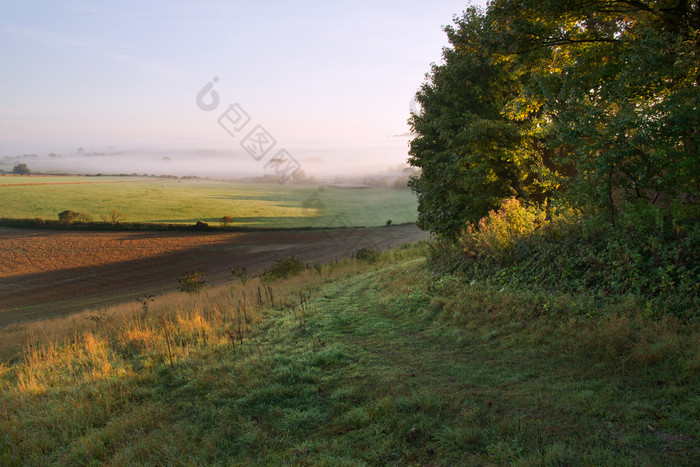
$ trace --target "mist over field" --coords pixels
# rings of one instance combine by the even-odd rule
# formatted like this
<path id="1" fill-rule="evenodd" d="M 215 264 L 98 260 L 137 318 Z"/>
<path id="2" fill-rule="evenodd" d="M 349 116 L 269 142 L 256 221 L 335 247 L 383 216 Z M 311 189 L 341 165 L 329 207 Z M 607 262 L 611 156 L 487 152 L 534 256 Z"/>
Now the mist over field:
<path id="1" fill-rule="evenodd" d="M 193 149 L 153 147 L 119 149 L 114 147 L 100 148 L 80 148 L 71 151 L 40 154 L 4 155 L 0 158 L 0 171 L 11 172 L 15 165 L 25 163 L 33 173 L 121 174 L 139 174 L 207 177 L 225 179 L 261 178 L 274 172 L 265 159 L 256 161 L 233 139 L 229 147 Z M 312 177 L 317 181 L 360 180 L 369 177 L 399 175 L 407 166 L 407 136 L 389 137 L 375 145 L 355 146 L 324 144 L 309 144 L 295 145 L 285 148 L 300 166 L 297 176 L 303 179 Z"/>

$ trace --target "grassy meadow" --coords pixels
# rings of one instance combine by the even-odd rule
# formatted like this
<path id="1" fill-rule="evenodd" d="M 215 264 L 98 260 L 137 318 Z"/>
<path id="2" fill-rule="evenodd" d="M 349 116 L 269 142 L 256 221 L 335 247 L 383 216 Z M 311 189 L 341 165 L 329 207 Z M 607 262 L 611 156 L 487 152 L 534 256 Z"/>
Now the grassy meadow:
<path id="1" fill-rule="evenodd" d="M 31 339 L 21 352 L 5 347 L 6 359 L 0 368 L 0 465 L 94 464 L 135 465 L 301 464 L 315 465 L 692 465 L 698 460 L 700 429 L 700 334 L 696 326 L 680 323 L 671 316 L 654 320 L 632 309 L 614 308 L 593 320 L 562 298 L 494 288 L 486 282 L 449 274 L 434 276 L 425 265 L 423 245 L 385 252 L 375 261 L 350 260 L 313 267 L 287 278 L 256 278 L 206 290 L 201 294 L 178 294 L 31 326 L 23 331 Z"/>
<path id="2" fill-rule="evenodd" d="M 338 188 L 329 186 L 260 184 L 246 184 L 196 179 L 163 179 L 143 177 L 28 177 L 6 176 L 0 178 L 0 218 L 58 219 L 58 213 L 68 210 L 89 214 L 96 222 L 115 209 L 125 215 L 124 222 L 190 224 L 202 221 L 214 225 L 225 215 L 233 218 L 232 226 L 275 228 L 321 227 L 380 226 L 390 220 L 395 224 L 415 222 L 417 202 L 415 197 L 408 189 L 376 188 Z"/>

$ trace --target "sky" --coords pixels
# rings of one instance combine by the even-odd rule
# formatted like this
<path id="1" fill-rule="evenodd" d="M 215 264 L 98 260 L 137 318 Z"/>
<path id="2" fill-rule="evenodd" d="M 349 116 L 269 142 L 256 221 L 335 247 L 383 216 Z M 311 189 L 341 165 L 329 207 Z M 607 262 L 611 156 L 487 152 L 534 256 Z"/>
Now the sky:
<path id="1" fill-rule="evenodd" d="M 233 158 L 248 158 L 249 165 L 256 161 L 240 145 L 247 132 L 258 125 L 276 142 L 275 151 L 282 148 L 299 160 L 339 161 L 349 165 L 405 162 L 408 146 L 407 125 L 411 100 L 433 62 L 439 62 L 447 41 L 443 28 L 466 8 L 467 0 L 249 1 L 77 1 L 0 0 L 0 157 L 27 154 L 72 154 L 82 147 L 86 151 L 123 151 L 163 161 L 163 155 L 205 150 L 231 153 Z M 235 103 L 249 123 L 238 133 L 226 130 L 218 120 Z"/>

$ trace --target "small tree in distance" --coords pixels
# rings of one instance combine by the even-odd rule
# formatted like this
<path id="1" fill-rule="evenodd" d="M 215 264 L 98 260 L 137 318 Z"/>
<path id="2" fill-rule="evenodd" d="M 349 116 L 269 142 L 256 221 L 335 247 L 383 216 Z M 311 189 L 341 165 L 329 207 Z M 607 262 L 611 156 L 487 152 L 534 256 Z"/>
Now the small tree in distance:
<path id="1" fill-rule="evenodd" d="M 123 213 L 116 210 L 111 210 L 109 214 L 100 216 L 105 223 L 116 224 L 122 222 L 126 219 L 126 215 Z"/>
<path id="2" fill-rule="evenodd" d="M 223 216 L 220 220 L 221 225 L 225 228 L 229 226 L 233 221 L 233 219 L 232 217 L 227 215 L 228 216 Z"/>
<path id="3" fill-rule="evenodd" d="M 22 163 L 13 167 L 13 171 L 11 171 L 15 174 L 23 175 L 27 175 L 31 173 L 31 171 L 28 167 L 26 163 Z"/>

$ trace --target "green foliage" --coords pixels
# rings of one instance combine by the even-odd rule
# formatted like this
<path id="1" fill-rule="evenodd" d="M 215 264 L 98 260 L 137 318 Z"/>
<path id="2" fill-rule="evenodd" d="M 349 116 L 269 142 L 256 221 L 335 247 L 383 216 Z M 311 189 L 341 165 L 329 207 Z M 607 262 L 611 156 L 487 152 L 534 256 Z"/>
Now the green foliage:
<path id="1" fill-rule="evenodd" d="M 531 208 L 524 208 L 516 198 L 511 198 L 503 201 L 498 211 L 490 211 L 488 215 L 480 220 L 478 226 L 468 221 L 466 228 L 459 237 L 459 242 L 464 253 L 469 256 L 480 256 L 502 262 L 512 254 L 515 244 L 518 239 L 532 234 L 544 221 L 545 216 L 544 212 Z"/>
<path id="2" fill-rule="evenodd" d="M 417 193 L 419 202 L 419 227 L 453 238 L 466 221 L 476 222 L 492 210 L 498 208 L 502 199 L 514 196 L 527 202 L 542 203 L 551 195 L 553 176 L 543 162 L 541 155 L 535 150 L 538 142 L 530 127 L 504 115 L 503 108 L 520 94 L 522 87 L 518 77 L 497 55 L 497 51 L 484 44 L 484 37 L 494 33 L 488 19 L 472 7 L 457 24 L 457 29 L 451 27 L 445 28 L 452 47 L 443 51 L 444 64 L 433 66 L 430 76 L 415 97 L 421 106 L 421 113 L 412 115 L 409 123 L 417 135 L 411 142 L 409 163 L 422 169 L 421 177 L 412 177 L 410 187 Z"/>
<path id="3" fill-rule="evenodd" d="M 264 279 L 269 280 L 292 277 L 300 273 L 306 269 L 305 263 L 299 259 L 291 256 L 290 257 L 277 259 L 274 265 L 264 271 L 262 275 Z"/>
<path id="4" fill-rule="evenodd" d="M 370 263 L 374 263 L 379 260 L 380 254 L 375 250 L 371 248 L 361 248 L 354 253 L 354 257 L 358 260 Z"/>
<path id="5" fill-rule="evenodd" d="M 423 110 L 409 120 L 417 137 L 411 142 L 411 164 L 422 168 L 422 175 L 410 183 L 419 198 L 419 224 L 425 229 L 453 238 L 467 220 L 474 223 L 500 205 L 501 200 L 513 196 L 528 205 L 541 205 L 548 199 L 595 214 L 604 213 L 613 225 L 624 202 L 630 200 L 667 207 L 675 202 L 697 203 L 700 151 L 698 144 L 700 89 L 700 10 L 690 2 L 658 3 L 598 0 L 575 3 L 563 0 L 494 0 L 483 13 L 472 8 L 446 30 L 451 46 L 443 51 L 444 64 L 434 66 L 429 77 L 416 97 Z"/>
<path id="6" fill-rule="evenodd" d="M 559 161 L 572 165 L 577 172 L 566 181 L 566 200 L 573 205 L 608 209 L 613 224 L 616 207 L 625 199 L 636 199 L 651 203 L 661 198 L 667 202 L 697 190 L 696 175 L 700 168 L 696 130 L 700 118 L 697 112 L 700 97 L 697 62 L 700 46 L 697 35 L 700 24 L 698 10 L 685 1 L 660 7 L 650 7 L 642 2 L 615 2 L 595 1 L 575 5 L 559 0 L 543 3 L 532 1 L 517 2 L 519 17 L 513 18 L 516 2 L 500 1 L 493 8 L 494 19 L 505 33 L 493 44 L 509 48 L 514 63 L 534 63 L 532 77 L 523 96 L 541 103 L 539 120 L 548 137 L 548 148 L 560 153 Z M 687 62 L 689 57 L 694 57 L 694 63 Z"/>
<path id="7" fill-rule="evenodd" d="M 611 303 L 631 299 L 637 309 L 646 309 L 653 315 L 673 314 L 685 320 L 697 319 L 700 305 L 700 227 L 694 219 L 682 222 L 668 215 L 666 211 L 644 202 L 629 202 L 622 206 L 616 227 L 599 218 L 586 219 L 556 213 L 551 220 L 544 220 L 542 214 L 523 208 L 509 200 L 500 211 L 492 213 L 480 222 L 479 228 L 469 228 L 461 235 L 459 248 L 442 240 L 441 247 L 432 247 L 429 261 L 433 269 L 442 273 L 458 271 L 469 278 L 509 288 L 528 290 L 539 293 L 566 293 L 590 297 L 594 302 Z"/>
<path id="8" fill-rule="evenodd" d="M 180 285 L 179 289 L 181 292 L 192 293 L 198 293 L 202 291 L 206 286 L 206 281 L 204 272 L 199 269 L 191 272 L 185 273 L 183 277 L 178 279 Z"/>
<path id="9" fill-rule="evenodd" d="M 12 172 L 12 173 L 22 175 L 27 175 L 31 173 L 31 171 L 27 165 L 26 163 L 22 163 L 13 167 Z"/>

